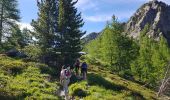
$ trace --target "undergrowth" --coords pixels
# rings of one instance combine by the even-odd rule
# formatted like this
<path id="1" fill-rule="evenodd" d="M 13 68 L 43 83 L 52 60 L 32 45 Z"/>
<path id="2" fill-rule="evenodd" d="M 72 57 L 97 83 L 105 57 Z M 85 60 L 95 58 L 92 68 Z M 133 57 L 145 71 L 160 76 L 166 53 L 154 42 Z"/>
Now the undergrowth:
<path id="1" fill-rule="evenodd" d="M 56 91 L 59 87 L 57 82 L 53 81 L 51 81 L 49 73 L 52 73 L 52 69 L 51 69 L 46 65 L 38 63 L 30 62 L 23 62 L 22 60 L 18 60 L 4 56 L 0 56 L 0 98 L 3 100 L 15 100 L 24 99 L 28 100 L 37 99 L 35 100 L 44 99 L 49 100 L 53 99 L 54 100 L 59 99 L 56 95 Z"/>

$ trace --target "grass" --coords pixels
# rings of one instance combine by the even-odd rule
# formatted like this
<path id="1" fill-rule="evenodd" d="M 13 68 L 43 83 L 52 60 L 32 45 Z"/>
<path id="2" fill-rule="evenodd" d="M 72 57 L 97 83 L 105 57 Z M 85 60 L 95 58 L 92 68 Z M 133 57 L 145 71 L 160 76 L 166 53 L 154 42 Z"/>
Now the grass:
<path id="1" fill-rule="evenodd" d="M 0 56 L 0 98 L 3 100 L 18 100 L 22 99 L 29 100 L 35 99 L 35 100 L 39 99 L 52 100 L 61 100 L 61 98 L 56 95 L 56 93 L 59 88 L 59 83 L 56 81 L 50 79 L 51 75 L 49 74 L 54 74 L 54 71 L 46 65 L 38 63 L 32 62 L 25 62 L 20 59 L 14 59 L 4 56 Z M 69 87 L 70 95 L 72 95 L 77 100 L 81 98 L 84 100 L 159 100 L 157 99 L 164 100 L 160 98 L 156 98 L 156 93 L 153 91 L 138 84 L 128 80 L 122 78 L 101 67 L 93 65 L 91 65 L 89 71 L 87 81 L 82 81 L 78 80 L 77 81 L 75 77 L 72 77 L 71 82 L 72 83 Z"/>
<path id="2" fill-rule="evenodd" d="M 117 75 L 112 74 L 111 72 L 97 66 L 95 66 L 91 65 L 89 70 L 88 77 L 87 81 L 78 82 L 73 84 L 69 87 L 70 93 L 70 95 L 74 96 L 77 99 L 75 100 L 80 100 L 78 99 L 83 98 L 83 100 L 160 100 L 158 99 L 162 100 L 161 98 L 157 98 L 155 92 L 138 84 L 128 80 L 122 78 Z"/>
<path id="3" fill-rule="evenodd" d="M 52 73 L 50 68 L 46 65 L 38 63 L 31 62 L 27 62 L 27 63 L 21 60 L 20 60 L 9 58 L 5 56 L 0 56 L 0 98 L 3 100 L 18 100 L 23 99 L 30 100 L 34 99 L 39 100 L 43 99 L 48 100 L 57 100 L 59 99 L 57 95 L 56 96 L 56 92 L 59 87 L 57 82 L 55 81 L 51 81 L 49 80 L 50 74 L 48 73 Z"/>

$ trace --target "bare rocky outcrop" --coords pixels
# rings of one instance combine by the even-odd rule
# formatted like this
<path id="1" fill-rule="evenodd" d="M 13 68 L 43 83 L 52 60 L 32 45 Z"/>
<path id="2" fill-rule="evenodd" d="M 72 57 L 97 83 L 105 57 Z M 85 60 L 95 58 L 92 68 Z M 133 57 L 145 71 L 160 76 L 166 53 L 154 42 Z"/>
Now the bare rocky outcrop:
<path id="1" fill-rule="evenodd" d="M 150 29 L 148 33 L 148 34 L 150 37 L 154 37 L 154 39 L 158 40 L 161 34 L 162 35 L 168 40 L 169 44 L 170 42 L 170 6 L 160 1 L 154 0 L 145 4 L 140 8 L 137 11 L 130 19 L 127 23 L 125 29 L 125 31 L 130 37 L 137 38 L 139 37 L 140 33 L 147 23 L 148 24 L 150 25 Z"/>

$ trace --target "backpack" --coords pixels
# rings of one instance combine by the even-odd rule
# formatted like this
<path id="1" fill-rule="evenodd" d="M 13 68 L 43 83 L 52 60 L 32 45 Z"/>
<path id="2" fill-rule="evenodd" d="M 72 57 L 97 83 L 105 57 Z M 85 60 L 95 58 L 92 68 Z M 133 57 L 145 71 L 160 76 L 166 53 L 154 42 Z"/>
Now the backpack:
<path id="1" fill-rule="evenodd" d="M 69 78 L 71 74 L 70 70 L 66 69 L 64 71 L 65 76 L 64 74 L 66 80 L 67 79 Z"/>
<path id="2" fill-rule="evenodd" d="M 87 68 L 87 64 L 85 63 L 83 63 L 82 66 L 82 68 Z"/>
<path id="3" fill-rule="evenodd" d="M 66 79 L 66 78 L 70 77 L 71 73 L 70 70 L 66 69 L 63 69 L 60 74 L 60 76 L 62 79 Z"/>

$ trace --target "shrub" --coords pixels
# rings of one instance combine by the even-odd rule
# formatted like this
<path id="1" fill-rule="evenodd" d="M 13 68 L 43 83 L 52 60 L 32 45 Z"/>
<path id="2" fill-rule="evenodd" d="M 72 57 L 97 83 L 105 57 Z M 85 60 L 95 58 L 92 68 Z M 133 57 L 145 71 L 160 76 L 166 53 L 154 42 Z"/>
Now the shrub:
<path id="1" fill-rule="evenodd" d="M 11 58 L 5 57 L 1 57 L 0 55 L 0 94 L 0 98 L 4 100 L 20 100 L 25 99 L 27 100 L 34 99 L 38 100 L 36 99 L 58 100 L 58 96 L 56 96 L 56 91 L 59 87 L 57 83 L 48 79 L 51 76 L 47 73 L 50 73 L 51 69 L 46 65 L 38 63 L 32 62 L 30 62 L 26 63 L 21 60 L 16 60 Z M 16 73 L 14 74 L 16 75 L 12 75 L 8 73 L 9 71 L 13 74 Z"/>
<path id="2" fill-rule="evenodd" d="M 27 46 L 23 49 L 21 50 L 28 56 L 29 60 L 34 61 L 39 61 L 39 57 L 40 57 L 42 51 L 41 51 L 40 47 L 31 45 Z"/>
<path id="3" fill-rule="evenodd" d="M 76 83 L 70 86 L 69 89 L 69 93 L 73 96 L 84 97 L 88 95 L 87 91 L 86 90 L 86 86 L 87 82 L 84 81 L 82 82 L 79 84 L 80 83 Z"/>
<path id="4" fill-rule="evenodd" d="M 83 98 L 83 100 L 98 100 L 96 99 L 103 100 L 112 100 L 113 96 L 113 91 L 107 90 L 105 88 L 98 86 L 90 86 L 90 87 L 86 84 L 88 83 L 84 81 L 82 82 L 73 84 L 70 86 L 69 91 L 70 95 L 71 95 L 77 98 L 78 99 Z"/>
<path id="5" fill-rule="evenodd" d="M 121 71 L 119 72 L 119 76 L 129 80 L 134 80 L 133 77 L 132 72 L 131 74 L 131 70 L 123 70 L 125 71 Z"/>
<path id="6" fill-rule="evenodd" d="M 14 60 L 3 60 L 5 61 L 0 61 L 1 69 L 8 73 L 9 74 L 13 74 L 22 73 L 20 72 L 28 66 L 23 62 L 18 60 L 12 61 Z"/>

